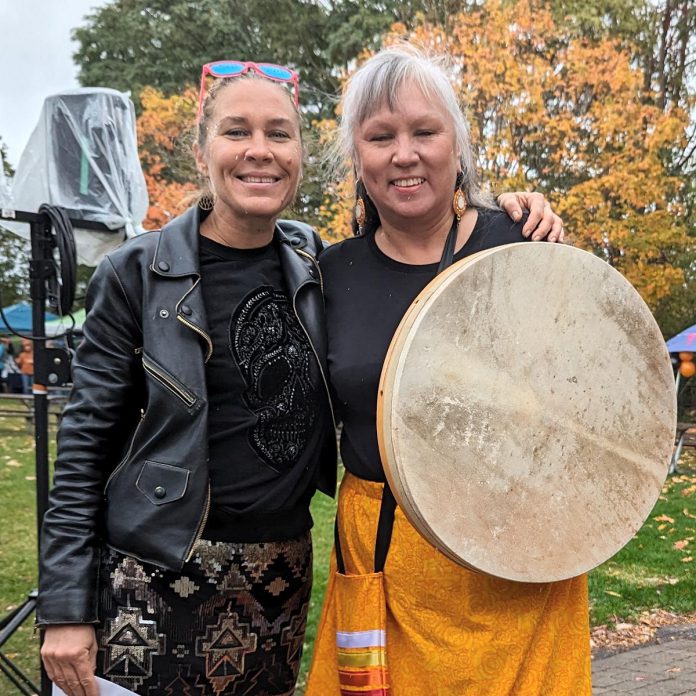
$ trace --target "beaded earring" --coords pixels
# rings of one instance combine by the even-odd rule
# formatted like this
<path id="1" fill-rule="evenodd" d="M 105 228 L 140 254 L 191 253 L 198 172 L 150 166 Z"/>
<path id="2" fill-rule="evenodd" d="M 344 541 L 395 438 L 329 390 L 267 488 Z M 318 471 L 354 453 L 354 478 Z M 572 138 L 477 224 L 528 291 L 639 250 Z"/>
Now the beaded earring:
<path id="1" fill-rule="evenodd" d="M 358 195 L 353 212 L 357 223 L 359 228 L 362 230 L 366 219 L 366 211 L 364 199 Z"/>
<path id="2" fill-rule="evenodd" d="M 452 207 L 458 221 L 466 210 L 467 206 L 467 199 L 465 194 L 460 188 L 456 188 L 454 192 Z"/>

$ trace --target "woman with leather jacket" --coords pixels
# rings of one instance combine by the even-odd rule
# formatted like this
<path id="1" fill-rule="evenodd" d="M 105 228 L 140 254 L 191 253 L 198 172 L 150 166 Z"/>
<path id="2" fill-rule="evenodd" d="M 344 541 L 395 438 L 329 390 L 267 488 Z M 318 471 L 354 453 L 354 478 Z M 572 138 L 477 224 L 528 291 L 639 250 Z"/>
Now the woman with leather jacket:
<path id="1" fill-rule="evenodd" d="M 249 63 L 247 75 L 215 80 L 203 103 L 195 148 L 198 167 L 211 187 L 200 203 L 160 230 L 130 241 L 103 261 L 90 284 L 84 338 L 74 363 L 74 388 L 58 434 L 58 456 L 50 509 L 44 520 L 38 624 L 45 627 L 44 660 L 49 675 L 69 696 L 97 694 L 93 673 L 138 693 L 292 694 L 301 653 L 312 578 L 309 501 L 317 487 L 332 496 L 335 489 L 335 437 L 324 373 L 325 350 L 321 282 L 314 258 L 321 245 L 310 227 L 276 219 L 294 199 L 300 181 L 302 150 L 298 109 L 286 90 Z"/>
<path id="2" fill-rule="evenodd" d="M 196 694 L 278 696 L 293 694 L 302 650 L 312 577 L 309 501 L 317 488 L 332 496 L 336 490 L 335 433 L 326 381 L 326 349 L 321 277 L 315 259 L 322 243 L 307 225 L 276 219 L 295 197 L 301 176 L 302 147 L 295 72 L 281 66 L 227 61 L 204 66 L 195 157 L 209 188 L 198 204 L 160 230 L 129 241 L 100 264 L 89 286 L 84 338 L 73 364 L 74 387 L 59 429 L 55 481 L 43 527 L 38 624 L 46 630 L 42 656 L 50 678 L 70 696 L 96 696 L 95 674 L 140 694 Z M 548 230 L 550 213 L 541 214 L 543 196 L 531 201 Z M 218 77 L 205 95 L 206 75 Z M 506 207 L 516 211 L 519 199 L 510 197 Z"/>

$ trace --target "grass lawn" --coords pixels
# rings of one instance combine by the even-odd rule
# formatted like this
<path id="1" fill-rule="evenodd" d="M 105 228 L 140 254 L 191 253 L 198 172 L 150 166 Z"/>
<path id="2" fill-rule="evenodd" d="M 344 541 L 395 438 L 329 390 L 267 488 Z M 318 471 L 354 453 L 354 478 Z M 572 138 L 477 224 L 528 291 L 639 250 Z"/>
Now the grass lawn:
<path id="1" fill-rule="evenodd" d="M 657 504 L 636 537 L 613 558 L 590 573 L 591 625 L 636 619 L 640 611 L 661 608 L 678 614 L 696 611 L 696 468 L 689 472 L 668 478 Z"/>
<path id="2" fill-rule="evenodd" d="M 591 625 L 635 620 L 642 611 L 657 608 L 679 613 L 696 612 L 696 457 L 687 451 L 682 458 L 682 464 L 690 467 L 681 475 L 670 477 L 654 510 L 637 536 L 615 557 L 592 572 L 590 576 Z M 22 419 L 0 419 L 0 616 L 17 605 L 36 584 L 35 537 L 35 492 L 33 439 Z M 327 577 L 328 558 L 333 540 L 334 502 L 319 494 L 313 501 L 315 559 L 314 589 L 298 693 L 302 693 Z M 1 650 L 14 660 L 34 678 L 38 680 L 38 643 L 30 621 Z M 0 675 L 0 695 L 14 693 L 4 676 Z"/>
<path id="3" fill-rule="evenodd" d="M 26 425 L 24 418 L 0 418 L 0 616 L 4 616 L 24 600 L 29 592 L 36 587 L 37 580 L 36 559 L 35 464 L 33 435 Z M 32 616 L 0 650 L 13 661 L 38 685 L 38 639 L 34 632 Z M 16 693 L 4 675 L 0 675 L 0 695 Z M 52 430 L 50 437 L 55 438 Z"/>

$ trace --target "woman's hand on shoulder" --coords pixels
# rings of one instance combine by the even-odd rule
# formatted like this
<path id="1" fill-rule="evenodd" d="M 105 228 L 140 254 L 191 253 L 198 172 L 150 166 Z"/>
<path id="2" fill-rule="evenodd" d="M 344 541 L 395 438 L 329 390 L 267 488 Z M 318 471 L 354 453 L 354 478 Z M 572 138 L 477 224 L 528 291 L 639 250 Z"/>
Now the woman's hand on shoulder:
<path id="1" fill-rule="evenodd" d="M 96 665 L 97 646 L 95 628 L 88 624 L 62 624 L 46 626 L 41 655 L 48 677 L 68 696 L 98 696 L 99 690 L 94 676 Z"/>
<path id="2" fill-rule="evenodd" d="M 554 213 L 544 195 L 537 192 L 506 192 L 497 197 L 498 204 L 513 220 L 518 221 L 522 216 L 524 210 L 529 211 L 529 216 L 523 228 L 523 235 L 528 238 L 531 234 L 532 241 L 544 240 L 550 242 L 562 242 L 564 238 L 563 223 L 561 217 Z"/>

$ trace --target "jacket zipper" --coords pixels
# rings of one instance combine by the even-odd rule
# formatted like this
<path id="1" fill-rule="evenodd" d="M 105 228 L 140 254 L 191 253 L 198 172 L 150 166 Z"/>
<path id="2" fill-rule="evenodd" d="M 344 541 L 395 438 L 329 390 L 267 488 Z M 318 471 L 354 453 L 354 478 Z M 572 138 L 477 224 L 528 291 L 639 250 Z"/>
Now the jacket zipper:
<path id="1" fill-rule="evenodd" d="M 119 464 L 111 473 L 108 478 L 104 487 L 105 496 L 112 480 L 116 475 L 125 465 L 128 461 L 134 445 L 137 434 L 145 418 L 145 414 L 142 414 L 139 422 L 131 438 L 131 441 L 127 452 Z"/>
<path id="2" fill-rule="evenodd" d="M 213 346 L 212 341 L 209 335 L 199 327 L 183 317 L 179 311 L 179 308 L 186 298 L 197 286 L 200 282 L 200 275 L 198 275 L 195 282 L 179 301 L 176 306 L 177 318 L 179 321 L 199 335 L 205 340 L 207 348 L 204 362 L 207 363 L 213 353 Z"/>
<path id="3" fill-rule="evenodd" d="M 211 496 L 210 483 L 208 482 L 207 492 L 203 515 L 199 523 L 195 534 L 185 558 L 184 563 L 189 562 L 192 556 L 196 544 L 201 537 L 207 521 L 210 509 L 210 498 Z"/>
<path id="4" fill-rule="evenodd" d="M 321 362 L 308 332 L 304 326 L 300 317 L 297 311 L 296 304 L 297 293 L 302 286 L 299 286 L 296 290 L 293 296 L 293 310 L 298 322 L 306 336 L 309 344 L 316 359 L 325 389 L 330 409 L 334 430 L 336 430 L 337 426 L 335 419 L 330 393 L 327 380 Z"/>
<path id="5" fill-rule="evenodd" d="M 143 353 L 143 365 L 147 372 L 151 374 L 154 378 L 167 388 L 182 400 L 189 409 L 198 401 L 196 396 L 168 374 Z"/>
<path id="6" fill-rule="evenodd" d="M 308 258 L 312 263 L 316 269 L 319 277 L 319 281 L 321 290 L 323 295 L 323 277 L 319 266 L 317 261 L 315 257 L 310 254 L 299 249 L 294 249 L 297 253 Z"/>
<path id="7" fill-rule="evenodd" d="M 207 346 L 206 354 L 204 362 L 208 362 L 213 352 L 213 347 L 212 342 L 208 334 L 194 324 L 190 322 L 184 318 L 178 313 L 176 318 L 186 326 L 204 338 L 206 342 Z"/>

